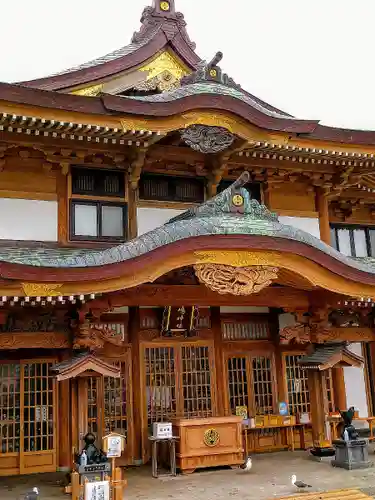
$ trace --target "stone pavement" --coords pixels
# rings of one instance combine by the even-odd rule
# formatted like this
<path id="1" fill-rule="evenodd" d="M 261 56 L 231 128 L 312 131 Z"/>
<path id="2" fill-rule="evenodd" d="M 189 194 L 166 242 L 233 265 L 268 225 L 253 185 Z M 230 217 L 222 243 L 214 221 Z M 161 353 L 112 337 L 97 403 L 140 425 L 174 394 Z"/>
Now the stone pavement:
<path id="1" fill-rule="evenodd" d="M 312 491 L 324 491 L 345 488 L 357 488 L 375 498 L 375 467 L 367 470 L 350 471 L 334 468 L 327 462 L 320 463 L 309 460 L 307 452 L 283 452 L 253 456 L 253 469 L 249 474 L 237 469 L 213 470 L 198 472 L 191 475 L 153 479 L 150 467 L 143 467 L 126 471 L 128 486 L 125 493 L 125 498 L 137 500 L 165 500 L 169 498 L 176 500 L 269 500 L 285 496 L 296 494 L 289 477 L 294 473 L 300 479 L 307 482 L 313 486 Z M 69 500 L 69 496 L 63 495 L 60 483 L 62 476 L 55 474 L 40 475 L 6 478 L 0 478 L 0 500 L 15 500 L 21 498 L 32 487 L 37 485 L 40 489 L 40 500 L 51 500 L 64 499 Z M 373 453 L 369 456 L 375 458 Z"/>

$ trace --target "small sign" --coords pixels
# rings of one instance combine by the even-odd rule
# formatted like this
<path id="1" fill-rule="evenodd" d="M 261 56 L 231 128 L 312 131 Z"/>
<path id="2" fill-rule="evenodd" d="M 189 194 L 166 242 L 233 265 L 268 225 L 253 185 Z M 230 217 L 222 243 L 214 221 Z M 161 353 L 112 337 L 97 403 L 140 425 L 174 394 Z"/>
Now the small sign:
<path id="1" fill-rule="evenodd" d="M 158 422 L 154 422 L 153 425 L 153 437 L 159 439 L 170 439 L 173 437 L 172 428 L 172 423 Z"/>
<path id="2" fill-rule="evenodd" d="M 248 419 L 248 411 L 246 406 L 236 406 L 236 416 L 241 416 L 243 419 L 244 420 Z"/>
<path id="3" fill-rule="evenodd" d="M 289 412 L 288 405 L 286 402 L 279 402 L 279 415 L 282 416 L 288 416 Z"/>
<path id="4" fill-rule="evenodd" d="M 108 481 L 99 481 L 97 482 L 89 482 L 85 483 L 85 494 L 84 496 L 85 500 L 110 500 L 110 490 Z"/>
<path id="5" fill-rule="evenodd" d="M 125 447 L 125 437 L 120 434 L 115 433 L 111 433 L 103 438 L 103 450 L 106 454 L 108 458 L 120 458 Z"/>
<path id="6" fill-rule="evenodd" d="M 302 384 L 301 379 L 295 379 L 294 382 L 294 392 L 296 393 L 300 393 L 302 390 Z"/>

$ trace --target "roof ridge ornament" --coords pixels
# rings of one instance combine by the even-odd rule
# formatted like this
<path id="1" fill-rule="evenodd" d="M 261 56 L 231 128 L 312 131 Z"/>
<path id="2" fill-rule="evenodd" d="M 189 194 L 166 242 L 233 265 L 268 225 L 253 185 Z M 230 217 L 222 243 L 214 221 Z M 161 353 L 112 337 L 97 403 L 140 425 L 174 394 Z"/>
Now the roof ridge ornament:
<path id="1" fill-rule="evenodd" d="M 235 81 L 220 69 L 219 64 L 223 57 L 223 52 L 217 52 L 211 61 L 207 63 L 208 62 L 204 60 L 198 63 L 197 70 L 191 74 L 182 78 L 181 81 L 181 85 L 187 85 L 196 83 L 209 82 L 222 84 L 231 87 L 241 90 L 241 86 L 234 82 Z"/>
<path id="2" fill-rule="evenodd" d="M 244 171 L 237 180 L 226 189 L 214 197 L 200 205 L 192 208 L 169 220 L 166 224 L 188 219 L 197 218 L 232 216 L 242 216 L 249 219 L 270 222 L 278 222 L 278 217 L 276 213 L 269 211 L 267 207 L 251 197 L 249 192 L 244 186 L 249 182 L 251 178 L 248 171 Z"/>
<path id="3" fill-rule="evenodd" d="M 194 51 L 196 47 L 195 43 L 191 41 L 186 29 L 187 24 L 182 13 L 176 12 L 175 5 L 175 0 L 153 0 L 152 5 L 144 8 L 141 18 L 142 25 L 139 31 L 135 32 L 131 40 L 131 43 L 137 43 L 143 40 L 152 38 L 152 35 L 156 33 L 159 29 L 163 31 L 167 39 L 170 41 L 179 33 L 191 49 Z"/>

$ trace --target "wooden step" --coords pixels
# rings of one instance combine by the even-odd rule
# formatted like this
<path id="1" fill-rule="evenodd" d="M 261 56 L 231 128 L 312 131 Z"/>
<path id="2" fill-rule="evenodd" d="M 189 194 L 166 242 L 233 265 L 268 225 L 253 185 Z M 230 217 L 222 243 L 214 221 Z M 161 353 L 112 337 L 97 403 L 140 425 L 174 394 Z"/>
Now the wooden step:
<path id="1" fill-rule="evenodd" d="M 370 500 L 374 498 L 371 497 L 358 490 L 352 489 L 341 489 L 325 492 L 302 493 L 292 496 L 286 496 L 271 500 Z"/>

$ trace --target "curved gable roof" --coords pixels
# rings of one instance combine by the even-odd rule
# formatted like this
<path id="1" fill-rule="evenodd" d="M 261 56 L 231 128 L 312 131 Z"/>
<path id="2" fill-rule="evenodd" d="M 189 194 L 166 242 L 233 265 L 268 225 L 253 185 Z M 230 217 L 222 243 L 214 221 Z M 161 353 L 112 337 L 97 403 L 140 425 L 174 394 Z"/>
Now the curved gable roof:
<path id="1" fill-rule="evenodd" d="M 153 5 L 144 9 L 141 19 L 141 29 L 132 36 L 131 43 L 106 55 L 46 77 L 28 81 L 18 82 L 20 85 L 47 90 L 53 90 L 57 91 L 92 82 L 109 77 L 142 64 L 164 48 L 170 46 L 193 71 L 201 59 L 195 52 L 195 45 L 190 39 L 186 30 L 186 23 L 183 15 L 175 10 L 175 0 L 169 0 L 169 11 L 163 11 L 160 6 L 160 2 L 153 0 Z"/>

